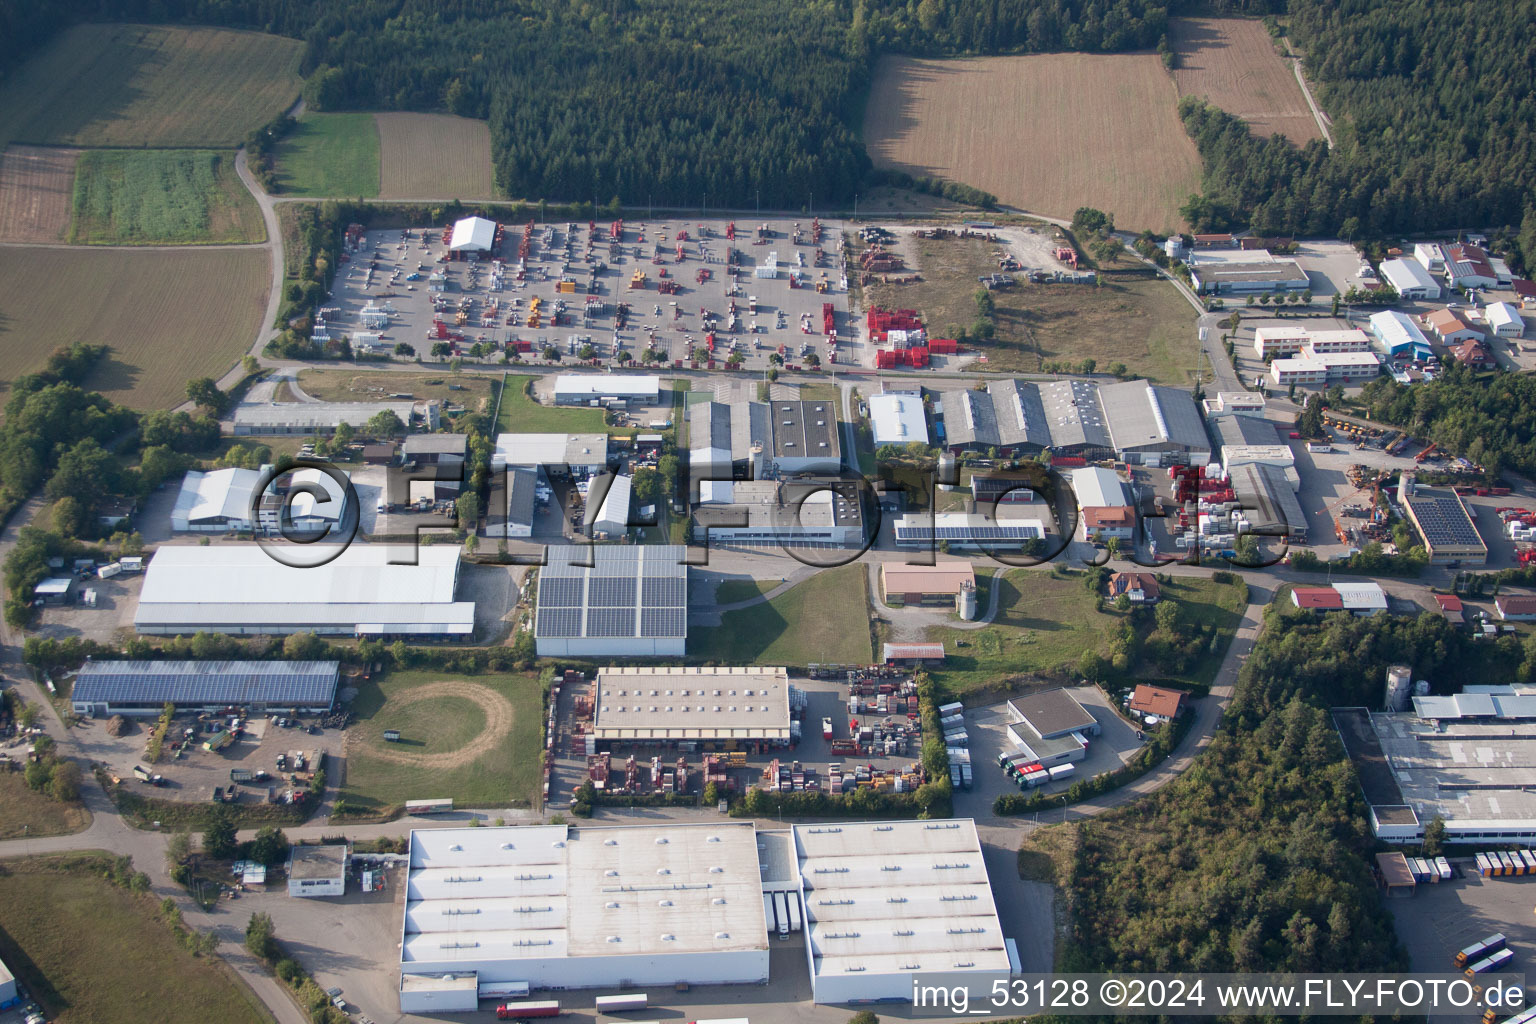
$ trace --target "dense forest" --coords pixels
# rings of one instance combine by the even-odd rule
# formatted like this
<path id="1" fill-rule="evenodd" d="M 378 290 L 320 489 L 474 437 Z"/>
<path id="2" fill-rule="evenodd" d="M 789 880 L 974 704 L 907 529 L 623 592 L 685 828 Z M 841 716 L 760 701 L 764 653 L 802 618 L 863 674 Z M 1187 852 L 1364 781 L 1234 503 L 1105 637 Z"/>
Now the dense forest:
<path id="1" fill-rule="evenodd" d="M 1351 238 L 1456 226 L 1504 229 L 1530 265 L 1536 258 L 1536 62 L 1527 28 L 1536 20 L 1536 4 L 1529 0 L 1487 5 L 1467 0 L 1348 0 L 1330 3 L 1290 0 L 1288 30 L 1324 107 L 1335 119 L 1335 149 L 1316 141 L 1299 150 L 1281 141 L 1254 138 L 1237 120 L 1191 100 L 1180 110 L 1205 162 L 1205 196 L 1189 208 L 1199 228 L 1250 222 L 1258 233 L 1309 235 L 1338 232 Z"/>
<path id="2" fill-rule="evenodd" d="M 1536 669 L 1536 642 L 1527 647 L 1511 637 L 1489 644 L 1475 643 L 1439 616 L 1354 618 L 1292 611 L 1277 603 L 1245 668 L 1233 701 L 1211 746 L 1179 779 L 1154 795 L 1080 825 L 1070 886 L 1070 939 L 1062 970 L 1344 971 L 1403 970 L 1408 965 L 1371 878 L 1367 856 L 1375 849 L 1360 791 L 1326 709 L 1379 703 L 1388 664 L 1403 661 L 1442 690 L 1456 690 L 1464 678 L 1529 678 Z"/>
<path id="3" fill-rule="evenodd" d="M 1506 373 L 1479 375 L 1453 364 L 1440 379 L 1412 387 L 1395 383 L 1389 378 L 1379 378 L 1364 387 L 1360 399 L 1371 418 L 1410 429 L 1412 433 L 1483 466 L 1491 477 L 1505 467 L 1526 474 L 1536 474 L 1536 379 L 1522 374 Z"/>

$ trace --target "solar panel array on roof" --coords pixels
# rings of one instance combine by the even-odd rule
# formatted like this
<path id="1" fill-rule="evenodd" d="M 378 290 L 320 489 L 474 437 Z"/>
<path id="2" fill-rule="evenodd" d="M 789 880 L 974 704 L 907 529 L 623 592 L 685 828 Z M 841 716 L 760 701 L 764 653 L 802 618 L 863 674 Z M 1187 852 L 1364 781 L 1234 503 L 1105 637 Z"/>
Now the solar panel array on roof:
<path id="1" fill-rule="evenodd" d="M 1462 506 L 1456 499 L 1442 495 L 1421 496 L 1416 493 L 1409 500 L 1417 524 L 1426 541 L 1432 546 L 1478 546 L 1482 544 L 1481 538 Z"/>
<path id="2" fill-rule="evenodd" d="M 931 537 L 940 540 L 1037 539 L 1040 534 L 1037 528 L 1031 525 L 1001 526 L 928 527 L 914 527 L 897 525 L 896 529 L 899 536 L 904 539 L 927 539 Z"/>
<path id="3" fill-rule="evenodd" d="M 209 662 L 187 661 L 97 661 L 83 665 L 70 692 L 72 703 L 211 705 L 275 704 L 313 706 L 332 703 L 339 678 L 338 661 L 229 661 Z"/>
<path id="4" fill-rule="evenodd" d="M 613 638 L 618 637 L 679 638 L 686 636 L 687 566 L 681 563 L 686 549 L 681 546 L 642 545 L 630 547 L 571 547 L 550 549 L 549 562 L 539 573 L 534 635 L 539 638 Z M 578 564 L 590 559 L 590 567 Z"/>

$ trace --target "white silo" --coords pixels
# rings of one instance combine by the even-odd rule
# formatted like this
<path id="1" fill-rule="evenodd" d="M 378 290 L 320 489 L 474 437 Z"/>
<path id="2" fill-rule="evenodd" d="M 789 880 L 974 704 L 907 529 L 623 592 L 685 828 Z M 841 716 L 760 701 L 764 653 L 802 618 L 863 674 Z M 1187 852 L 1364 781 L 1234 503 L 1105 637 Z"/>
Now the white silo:
<path id="1" fill-rule="evenodd" d="M 967 582 L 962 584 L 957 596 L 957 609 L 960 619 L 967 621 L 973 621 L 978 615 L 978 599 L 975 584 Z"/>
<path id="2" fill-rule="evenodd" d="M 1385 707 L 1388 712 L 1406 711 L 1412 687 L 1412 676 L 1411 667 L 1404 665 L 1395 665 L 1388 669 L 1386 686 Z"/>

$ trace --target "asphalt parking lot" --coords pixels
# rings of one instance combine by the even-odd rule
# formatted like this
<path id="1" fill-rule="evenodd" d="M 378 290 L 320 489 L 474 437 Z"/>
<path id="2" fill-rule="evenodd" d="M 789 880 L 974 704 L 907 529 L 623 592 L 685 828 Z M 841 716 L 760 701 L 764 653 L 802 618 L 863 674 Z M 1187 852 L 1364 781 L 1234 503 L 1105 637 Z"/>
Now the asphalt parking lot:
<path id="1" fill-rule="evenodd" d="M 328 306 L 330 324 L 343 334 L 369 330 L 360 313 L 370 302 L 390 311 L 382 333 L 388 349 L 403 341 L 425 360 L 439 341 L 465 360 L 499 363 L 507 347 L 523 348 L 523 361 L 538 362 L 546 345 L 559 349 L 562 367 L 574 364 L 580 347 L 591 343 L 600 364 L 613 360 L 617 346 L 638 360 L 648 348 L 664 355 L 663 365 L 690 365 L 690 349 L 705 345 L 706 315 L 716 317 L 717 355 L 722 361 L 734 341 L 742 352 L 746 369 L 767 369 L 769 354 L 783 344 L 785 363 L 796 365 L 807 342 L 826 365 L 830 355 L 823 334 L 822 303 L 832 302 L 839 337 L 852 337 L 843 278 L 842 225 L 824 221 L 819 245 L 811 241 L 812 220 L 737 221 L 735 241 L 725 238 L 730 221 L 719 219 L 624 222 L 622 242 L 611 243 L 608 224 L 540 225 L 534 230 L 522 281 L 516 277 L 522 226 L 505 225 L 499 254 L 507 269 L 498 279 L 489 261 L 448 261 L 440 228 L 372 231 L 338 276 Z M 753 271 L 770 252 L 778 255 L 777 279 L 755 278 Z M 439 286 L 443 336 L 434 329 L 434 287 Z M 802 287 L 790 288 L 790 273 L 801 274 Z M 737 308 L 736 330 L 729 330 L 732 302 Z M 574 291 L 559 291 L 562 278 L 574 283 Z M 540 317 L 530 316 L 533 300 L 540 301 Z M 621 328 L 619 304 L 629 307 Z M 483 355 L 469 352 L 478 343 Z"/>
<path id="2" fill-rule="evenodd" d="M 1333 294 L 1344 294 L 1352 287 L 1362 287 L 1362 281 L 1357 274 L 1363 262 L 1359 252 L 1352 244 L 1340 241 L 1310 240 L 1299 242 L 1294 258 L 1307 274 L 1312 286 L 1314 301 L 1330 302 Z"/>

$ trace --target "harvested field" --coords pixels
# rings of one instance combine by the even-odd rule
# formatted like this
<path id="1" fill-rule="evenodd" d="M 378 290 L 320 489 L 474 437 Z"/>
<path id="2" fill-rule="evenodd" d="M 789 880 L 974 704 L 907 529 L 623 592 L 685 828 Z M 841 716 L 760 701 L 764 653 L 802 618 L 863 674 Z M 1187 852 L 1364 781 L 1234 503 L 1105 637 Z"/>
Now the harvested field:
<path id="1" fill-rule="evenodd" d="M 148 147 L 237 146 L 250 131 L 279 114 L 297 99 L 302 83 L 298 73 L 302 42 L 262 33 L 206 28 L 98 24 L 77 26 L 62 33 L 0 88 L 0 146 L 12 141 L 94 147 Z"/>
<path id="2" fill-rule="evenodd" d="M 1254 133 L 1263 136 L 1281 134 L 1299 145 L 1322 137 L 1288 61 L 1278 53 L 1261 21 L 1235 18 L 1174 18 L 1169 21 L 1168 38 L 1179 59 L 1173 75 L 1180 94 L 1197 96 L 1248 122 Z"/>
<path id="3" fill-rule="evenodd" d="M 234 154 L 207 150 L 87 151 L 79 160 L 69 241 L 79 244 L 145 245 L 187 243 L 258 243 L 265 240 L 264 223 L 257 203 L 237 176 Z"/>
<path id="4" fill-rule="evenodd" d="M 8 355 L 6 378 L 36 370 L 55 349 L 78 341 L 105 342 L 113 349 L 85 384 L 137 409 L 170 408 L 184 400 L 186 380 L 202 376 L 219 377 L 238 361 L 251 344 L 263 319 L 269 276 L 269 254 L 263 249 L 100 251 L 35 248 L 0 248 L 0 346 Z"/>
<path id="5" fill-rule="evenodd" d="M 490 138 L 487 122 L 448 115 L 409 113 L 381 113 L 376 115 L 381 152 L 381 196 L 393 199 L 494 199 Z"/>
<path id="6" fill-rule="evenodd" d="M 1008 204 L 1063 219 L 1085 204 L 1113 213 L 1119 228 L 1164 230 L 1184 227 L 1177 208 L 1200 187 L 1201 163 L 1176 113 L 1178 93 L 1156 54 L 1050 54 L 1033 56 L 943 60 L 885 57 L 879 61 L 866 109 L 862 135 L 875 166 L 962 182 L 991 192 Z"/>
<path id="7" fill-rule="evenodd" d="M 79 149 L 10 146 L 0 158 L 0 242 L 62 242 L 69 227 L 72 197 Z"/>

